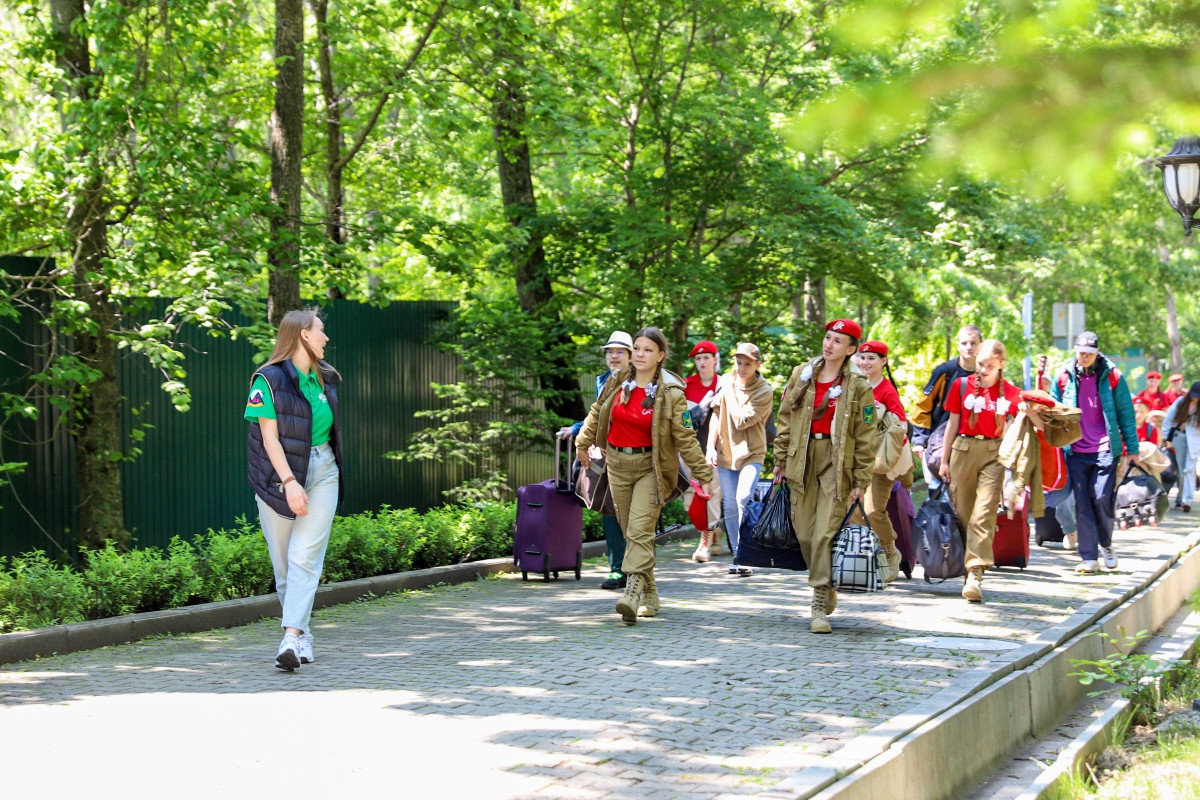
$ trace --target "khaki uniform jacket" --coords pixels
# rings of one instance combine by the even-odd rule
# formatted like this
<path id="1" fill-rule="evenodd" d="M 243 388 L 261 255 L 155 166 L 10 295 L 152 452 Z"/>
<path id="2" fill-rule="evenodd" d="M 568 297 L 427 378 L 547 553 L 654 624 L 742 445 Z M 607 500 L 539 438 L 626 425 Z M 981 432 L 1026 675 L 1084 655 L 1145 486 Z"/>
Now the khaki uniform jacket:
<path id="1" fill-rule="evenodd" d="M 1023 410 L 1006 428 L 998 453 L 998 461 L 1011 472 L 1011 481 L 1006 482 L 1004 490 L 1005 506 L 1013 507 L 1026 487 L 1033 487 L 1031 494 L 1031 512 L 1034 517 L 1042 517 L 1045 511 L 1044 494 L 1042 490 L 1042 477 L 1040 445 L 1033 422 Z"/>
<path id="2" fill-rule="evenodd" d="M 865 490 L 872 480 L 877 448 L 877 413 L 873 393 L 865 374 L 849 361 L 844 368 L 843 392 L 838 401 L 831 427 L 834 466 L 838 471 L 835 486 L 834 500 L 841 503 L 855 487 Z M 803 492 L 807 453 L 816 392 L 814 386 L 799 409 L 792 409 L 793 399 L 814 380 L 824 362 L 823 356 L 795 367 L 784 389 L 777 418 L 777 434 L 774 444 L 775 463 L 782 466 L 793 491 Z M 812 371 L 808 381 L 801 378 L 807 369 Z"/>
<path id="3" fill-rule="evenodd" d="M 906 485 L 911 484 L 911 474 L 914 467 L 914 462 L 908 439 L 908 426 L 899 416 L 889 411 L 883 411 L 881 420 L 878 425 L 878 447 L 874 467 L 874 473 L 884 475 L 892 481 L 899 479 L 906 481 Z"/>
<path id="4" fill-rule="evenodd" d="M 717 427 L 717 466 L 738 471 L 748 464 L 763 464 L 767 452 L 766 431 L 766 422 L 773 410 L 774 399 L 772 386 L 757 372 L 749 386 L 742 388 L 733 374 L 726 377 L 711 406 Z"/>
<path id="5" fill-rule="evenodd" d="M 654 403 L 651 427 L 651 438 L 654 456 L 653 460 L 660 502 L 664 502 L 673 495 L 678 484 L 679 464 L 681 457 L 694 478 L 704 484 L 711 483 L 713 475 L 711 466 L 707 463 L 695 433 L 691 426 L 683 380 L 664 368 Z M 620 378 L 614 375 L 609 378 L 591 409 L 576 440 L 577 449 L 595 444 L 602 450 L 606 448 L 613 404 L 620 396 Z"/>

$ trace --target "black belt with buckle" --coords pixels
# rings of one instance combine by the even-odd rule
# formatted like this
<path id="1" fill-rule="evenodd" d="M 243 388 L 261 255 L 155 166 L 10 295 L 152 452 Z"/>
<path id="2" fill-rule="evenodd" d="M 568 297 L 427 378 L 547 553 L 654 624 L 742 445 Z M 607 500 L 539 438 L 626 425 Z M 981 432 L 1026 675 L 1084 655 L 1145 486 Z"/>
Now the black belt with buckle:
<path id="1" fill-rule="evenodd" d="M 831 438 L 831 434 L 817 433 L 810 434 L 810 438 L 816 440 L 828 439 Z"/>
<path id="2" fill-rule="evenodd" d="M 636 447 L 629 447 L 609 445 L 610 448 L 624 454 L 639 454 L 649 452 L 652 450 L 652 446 Z"/>

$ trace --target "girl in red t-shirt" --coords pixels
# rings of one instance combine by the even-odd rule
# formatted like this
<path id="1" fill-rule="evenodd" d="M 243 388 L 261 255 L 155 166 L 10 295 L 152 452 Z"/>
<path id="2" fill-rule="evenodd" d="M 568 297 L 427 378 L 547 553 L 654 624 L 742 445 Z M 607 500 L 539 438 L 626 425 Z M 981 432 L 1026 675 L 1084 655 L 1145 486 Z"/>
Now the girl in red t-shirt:
<path id="1" fill-rule="evenodd" d="M 873 340 L 861 344 L 855 358 L 858 366 L 866 375 L 876 401 L 877 417 L 882 420 L 884 413 L 892 413 L 902 422 L 908 421 L 888 365 L 888 346 L 881 341 Z M 869 524 L 877 535 L 888 557 L 889 570 L 885 580 L 890 583 L 898 577 L 902 558 L 895 546 L 896 534 L 886 508 L 896 482 L 885 474 L 875 473 L 864 497 L 864 506 Z M 884 437 L 880 436 L 879 448 L 884 446 Z M 904 447 L 909 446 L 906 437 Z"/>
<path id="2" fill-rule="evenodd" d="M 944 407 L 950 414 L 945 437 L 945 451 L 951 456 L 943 461 L 940 472 L 942 478 L 949 483 L 953 505 L 966 533 L 966 578 L 961 595 L 970 602 L 982 602 L 981 584 L 984 570 L 994 564 L 992 544 L 1003 490 L 1004 468 L 998 458 L 1001 438 L 1008 420 L 1016 416 L 1020 393 L 1017 387 L 1003 379 L 1002 370 L 1006 361 L 1006 349 L 1000 341 L 990 339 L 981 343 L 976 374 L 959 380 L 951 388 Z"/>

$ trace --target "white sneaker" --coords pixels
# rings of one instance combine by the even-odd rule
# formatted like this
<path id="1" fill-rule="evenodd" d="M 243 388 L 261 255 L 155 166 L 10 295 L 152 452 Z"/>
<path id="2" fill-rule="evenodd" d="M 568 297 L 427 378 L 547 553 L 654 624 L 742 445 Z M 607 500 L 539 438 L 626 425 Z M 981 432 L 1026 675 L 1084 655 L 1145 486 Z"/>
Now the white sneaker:
<path id="1" fill-rule="evenodd" d="M 1112 547 L 1106 547 L 1100 546 L 1100 553 L 1103 559 L 1103 564 L 1106 569 L 1116 569 L 1118 565 L 1118 560 Z"/>
<path id="2" fill-rule="evenodd" d="M 1075 572 L 1079 574 L 1084 574 L 1099 572 L 1099 564 L 1097 560 L 1085 560 L 1076 566 Z"/>
<path id="3" fill-rule="evenodd" d="M 299 667 L 301 663 L 299 656 L 301 646 L 299 639 L 295 634 L 285 633 L 278 650 L 275 662 L 277 668 L 290 672 Z"/>
<path id="4" fill-rule="evenodd" d="M 305 633 L 298 637 L 299 643 L 299 649 L 298 653 L 301 664 L 306 664 L 313 663 L 315 660 L 313 645 L 313 637 L 311 633 Z"/>

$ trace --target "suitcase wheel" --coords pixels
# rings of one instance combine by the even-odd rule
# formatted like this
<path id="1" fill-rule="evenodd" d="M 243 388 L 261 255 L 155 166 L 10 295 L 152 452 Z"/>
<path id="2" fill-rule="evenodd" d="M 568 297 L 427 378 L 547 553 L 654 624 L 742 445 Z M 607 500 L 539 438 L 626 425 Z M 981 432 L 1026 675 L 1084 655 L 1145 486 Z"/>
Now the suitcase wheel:
<path id="1" fill-rule="evenodd" d="M 522 570 L 522 577 L 523 581 L 528 581 L 528 573 L 526 570 Z"/>
<path id="2" fill-rule="evenodd" d="M 1026 569 L 1027 563 L 1026 558 L 1022 557 L 1018 557 L 1015 561 L 1015 565 L 1022 570 Z"/>
<path id="3" fill-rule="evenodd" d="M 581 580 L 582 572 L 582 551 L 578 551 L 576 557 L 576 563 L 574 571 L 575 575 L 577 581 Z"/>
<path id="4" fill-rule="evenodd" d="M 561 574 L 557 571 L 553 571 L 553 576 L 556 580 L 559 579 L 560 575 Z"/>

